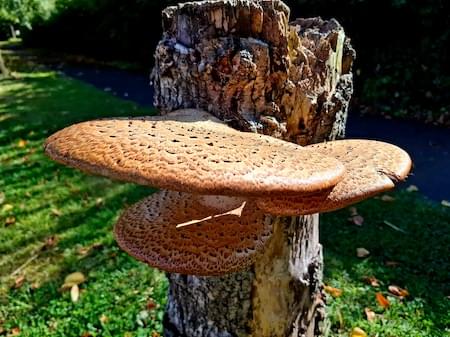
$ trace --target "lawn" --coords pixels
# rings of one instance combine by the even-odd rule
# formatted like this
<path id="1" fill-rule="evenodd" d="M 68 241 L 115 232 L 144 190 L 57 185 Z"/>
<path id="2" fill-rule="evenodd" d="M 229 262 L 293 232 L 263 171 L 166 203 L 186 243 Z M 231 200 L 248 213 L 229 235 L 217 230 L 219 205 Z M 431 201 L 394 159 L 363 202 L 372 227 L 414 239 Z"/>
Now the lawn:
<path id="1" fill-rule="evenodd" d="M 109 116 L 149 115 L 153 112 L 56 73 L 20 63 L 15 79 L 0 80 L 0 335 L 46 336 L 157 336 L 160 331 L 167 285 L 164 275 L 138 262 L 119 250 L 113 239 L 111 229 L 121 210 L 153 191 L 128 184 L 114 183 L 106 179 L 88 176 L 50 161 L 42 154 L 42 145 L 46 137 L 55 131 L 78 121 Z M 354 327 L 362 328 L 371 336 L 450 336 L 450 253 L 450 209 L 427 201 L 417 192 L 402 191 L 357 205 L 357 213 L 365 219 L 361 227 L 349 221 L 350 211 L 346 210 L 322 216 L 322 239 L 325 249 L 325 282 L 328 286 L 328 319 L 325 325 L 327 336 L 347 336 Z M 80 286 L 79 301 L 73 302 L 71 293 L 62 289 L 65 277 L 74 272 L 81 272 L 87 278 Z M 409 296 L 398 298 L 387 291 L 391 284 L 408 290 Z M 356 257 L 356 249 L 362 247 L 371 252 L 365 259 Z M 376 299 L 376 293 L 382 293 L 390 305 L 381 306 Z M 366 320 L 366 307 L 376 314 L 372 321 Z"/>

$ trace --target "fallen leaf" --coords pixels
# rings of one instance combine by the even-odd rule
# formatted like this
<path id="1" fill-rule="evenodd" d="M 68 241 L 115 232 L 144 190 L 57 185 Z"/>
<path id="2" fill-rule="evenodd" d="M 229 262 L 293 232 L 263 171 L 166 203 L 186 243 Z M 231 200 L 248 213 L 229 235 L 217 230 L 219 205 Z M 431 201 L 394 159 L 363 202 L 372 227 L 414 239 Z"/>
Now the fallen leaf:
<path id="1" fill-rule="evenodd" d="M 20 148 L 22 148 L 26 147 L 27 143 L 27 141 L 26 140 L 20 139 L 17 144 L 17 146 Z"/>
<path id="2" fill-rule="evenodd" d="M 354 224 L 358 226 L 362 226 L 364 222 L 364 218 L 360 215 L 355 215 L 357 216 L 350 217 L 348 220 Z"/>
<path id="3" fill-rule="evenodd" d="M 106 315 L 102 314 L 99 319 L 102 324 L 106 324 L 109 320 L 109 319 Z"/>
<path id="4" fill-rule="evenodd" d="M 13 327 L 8 335 L 9 336 L 19 336 L 21 331 L 19 327 L 15 327 L 14 329 Z"/>
<path id="5" fill-rule="evenodd" d="M 151 336 L 154 337 L 160 337 L 160 334 L 157 332 L 153 331 Z"/>
<path id="6" fill-rule="evenodd" d="M 380 284 L 379 280 L 372 276 L 368 277 L 365 277 L 364 280 L 366 283 L 374 287 L 379 287 L 380 285 Z"/>
<path id="7" fill-rule="evenodd" d="M 79 286 L 78 285 L 86 281 L 86 279 L 83 273 L 79 272 L 75 272 L 71 274 L 70 274 L 67 276 L 66 277 L 64 283 L 62 287 L 64 289 L 69 289 L 73 287 L 75 285 Z"/>
<path id="8" fill-rule="evenodd" d="M 386 266 L 391 267 L 396 267 L 400 265 L 400 262 L 394 261 L 386 261 L 385 264 Z"/>
<path id="9" fill-rule="evenodd" d="M 350 337 L 367 337 L 367 335 L 365 331 L 360 328 L 356 327 L 352 330 Z"/>
<path id="10" fill-rule="evenodd" d="M 368 257 L 370 254 L 370 252 L 366 249 L 361 247 L 356 249 L 356 253 L 357 257 L 362 258 Z"/>
<path id="11" fill-rule="evenodd" d="M 79 247 L 81 248 L 77 249 L 77 253 L 82 256 L 84 256 L 88 254 L 90 252 L 91 248 L 90 246 L 86 247 Z"/>
<path id="12" fill-rule="evenodd" d="M 39 284 L 41 283 L 35 282 L 31 284 L 31 288 L 32 290 L 36 290 L 40 288 L 41 285 Z"/>
<path id="13" fill-rule="evenodd" d="M 15 224 L 16 222 L 16 218 L 12 216 L 11 217 L 7 217 L 5 220 L 5 226 L 9 226 Z"/>
<path id="14" fill-rule="evenodd" d="M 409 296 L 409 292 L 405 289 L 399 287 L 395 285 L 390 285 L 388 288 L 389 292 L 394 295 L 399 297 L 402 298 Z"/>
<path id="15" fill-rule="evenodd" d="M 93 335 L 89 332 L 85 332 L 80 336 L 83 337 L 93 337 Z"/>
<path id="16" fill-rule="evenodd" d="M 79 288 L 76 284 L 71 287 L 70 294 L 72 302 L 75 303 L 79 300 Z"/>
<path id="17" fill-rule="evenodd" d="M 2 210 L 3 212 L 7 212 L 11 211 L 14 207 L 13 205 L 9 204 L 5 204 L 4 206 L 3 204 Z"/>
<path id="18" fill-rule="evenodd" d="M 382 293 L 378 292 L 376 294 L 376 299 L 379 305 L 384 308 L 386 309 L 387 308 L 390 306 L 390 302 L 389 301 Z"/>
<path id="19" fill-rule="evenodd" d="M 52 248 L 57 245 L 58 240 L 57 236 L 49 236 L 45 241 L 43 249 L 48 249 Z"/>
<path id="20" fill-rule="evenodd" d="M 375 312 L 369 308 L 365 308 L 366 319 L 371 322 L 373 322 L 375 320 L 376 316 Z"/>
<path id="21" fill-rule="evenodd" d="M 441 203 L 442 206 L 446 207 L 450 207 L 450 201 L 446 200 L 442 200 Z"/>
<path id="22" fill-rule="evenodd" d="M 15 289 L 19 289 L 24 284 L 25 280 L 25 275 L 20 275 L 22 276 L 18 276 L 14 281 L 14 287 Z"/>
<path id="23" fill-rule="evenodd" d="M 59 210 L 55 208 L 53 208 L 52 210 L 51 208 L 51 213 L 54 215 L 58 217 L 62 215 L 62 212 Z"/>
<path id="24" fill-rule="evenodd" d="M 381 200 L 385 202 L 392 202 L 396 200 L 394 197 L 388 195 L 384 195 L 380 197 L 380 201 Z"/>
<path id="25" fill-rule="evenodd" d="M 329 294 L 333 297 L 336 298 L 341 296 L 343 292 L 341 289 L 336 288 L 326 285 L 324 287 L 324 291 Z"/>
<path id="26" fill-rule="evenodd" d="M 358 213 L 357 208 L 355 207 L 351 207 L 349 208 L 350 216 L 353 217 L 358 215 Z"/>
<path id="27" fill-rule="evenodd" d="M 150 298 L 147 302 L 146 306 L 147 310 L 152 310 L 156 308 L 156 303 L 151 299 Z"/>
<path id="28" fill-rule="evenodd" d="M 405 190 L 408 192 L 418 192 L 419 190 L 417 186 L 415 185 L 411 185 Z"/>

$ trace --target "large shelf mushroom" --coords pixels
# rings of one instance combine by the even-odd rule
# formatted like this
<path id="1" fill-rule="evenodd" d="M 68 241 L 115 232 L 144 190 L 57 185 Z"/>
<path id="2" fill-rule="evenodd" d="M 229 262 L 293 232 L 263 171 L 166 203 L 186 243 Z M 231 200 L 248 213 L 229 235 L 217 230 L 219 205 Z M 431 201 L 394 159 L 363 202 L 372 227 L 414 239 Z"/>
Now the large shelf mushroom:
<path id="1" fill-rule="evenodd" d="M 66 128 L 49 137 L 45 145 L 45 152 L 58 162 L 92 173 L 124 181 L 167 189 L 152 195 L 128 209 L 120 218 L 115 229 L 116 238 L 123 249 L 140 260 L 166 271 L 199 275 L 220 275 L 242 270 L 251 265 L 270 237 L 271 229 L 266 214 L 283 215 L 309 214 L 337 209 L 393 187 L 392 175 L 399 180 L 406 178 L 411 166 L 410 158 L 404 151 L 392 145 L 368 141 L 342 141 L 303 147 L 262 135 L 236 131 L 205 112 L 197 110 L 181 110 L 162 117 L 107 119 L 81 123 Z"/>

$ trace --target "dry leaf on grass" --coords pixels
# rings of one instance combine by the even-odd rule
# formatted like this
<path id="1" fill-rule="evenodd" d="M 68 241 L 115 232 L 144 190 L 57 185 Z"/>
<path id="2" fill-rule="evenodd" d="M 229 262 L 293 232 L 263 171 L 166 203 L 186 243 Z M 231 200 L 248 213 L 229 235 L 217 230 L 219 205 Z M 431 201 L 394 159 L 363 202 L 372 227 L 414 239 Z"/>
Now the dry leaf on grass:
<path id="1" fill-rule="evenodd" d="M 353 327 L 352 333 L 351 331 L 350 337 L 367 337 L 367 335 L 365 331 L 360 328 L 356 327 L 354 329 Z"/>
<path id="2" fill-rule="evenodd" d="M 11 211 L 14 207 L 13 205 L 9 204 L 5 204 L 4 206 L 3 204 L 2 211 L 6 213 L 7 212 Z"/>
<path id="3" fill-rule="evenodd" d="M 23 139 L 20 139 L 17 144 L 17 145 L 19 148 L 23 148 L 26 147 L 27 143 L 27 141 Z"/>
<path id="4" fill-rule="evenodd" d="M 357 208 L 353 206 L 349 208 L 349 212 L 351 217 L 357 216 L 358 214 Z"/>
<path id="5" fill-rule="evenodd" d="M 411 185 L 405 190 L 408 192 L 418 192 L 419 190 L 419 188 L 415 185 Z"/>
<path id="6" fill-rule="evenodd" d="M 15 327 L 14 329 L 13 327 L 8 335 L 9 336 L 19 336 L 21 332 L 20 328 L 19 327 Z"/>
<path id="7" fill-rule="evenodd" d="M 396 267 L 400 265 L 400 262 L 396 261 L 386 261 L 385 264 L 386 266 L 391 267 Z"/>
<path id="8" fill-rule="evenodd" d="M 348 219 L 348 221 L 358 226 L 362 226 L 364 222 L 364 218 L 360 215 L 359 214 L 356 207 L 350 207 L 349 210 L 350 216 Z"/>
<path id="9" fill-rule="evenodd" d="M 341 296 L 343 292 L 341 289 L 336 288 L 326 285 L 324 287 L 324 291 L 329 294 L 333 297 L 336 298 Z"/>
<path id="10" fill-rule="evenodd" d="M 375 320 L 376 316 L 375 312 L 369 308 L 365 308 L 365 312 L 366 318 L 368 321 L 373 322 Z"/>
<path id="11" fill-rule="evenodd" d="M 43 248 L 43 250 L 46 250 L 52 248 L 57 245 L 58 240 L 57 236 L 51 236 L 47 238 L 46 239 Z"/>
<path id="12" fill-rule="evenodd" d="M 14 288 L 17 289 L 21 288 L 25 281 L 25 275 L 21 275 L 17 277 L 14 281 Z"/>
<path id="13" fill-rule="evenodd" d="M 383 195 L 380 197 L 380 201 L 381 200 L 385 202 L 392 202 L 396 200 L 395 198 L 389 195 Z"/>
<path id="14" fill-rule="evenodd" d="M 374 287 L 379 287 L 380 285 L 380 281 L 374 277 L 372 276 L 368 276 L 370 277 L 365 277 L 364 280 L 366 283 Z"/>
<path id="15" fill-rule="evenodd" d="M 358 258 L 364 258 L 369 256 L 370 254 L 370 252 L 366 249 L 362 247 L 356 249 L 356 254 Z"/>
<path id="16" fill-rule="evenodd" d="M 99 319 L 99 320 L 102 324 L 106 324 L 109 320 L 109 319 L 106 315 L 102 314 Z"/>
<path id="17" fill-rule="evenodd" d="M 56 208 L 52 208 L 54 209 L 51 209 L 51 212 L 53 215 L 58 217 L 62 215 L 62 212 Z"/>
<path id="18" fill-rule="evenodd" d="M 361 215 L 357 215 L 355 216 L 354 216 L 348 219 L 349 221 L 358 226 L 362 226 L 365 220 L 364 219 Z"/>
<path id="19" fill-rule="evenodd" d="M 5 226 L 7 227 L 12 225 L 16 223 L 16 218 L 13 216 L 9 217 L 8 216 L 5 220 Z"/>
<path id="20" fill-rule="evenodd" d="M 155 309 L 157 305 L 156 304 L 153 300 L 154 299 L 149 299 L 147 302 L 146 306 L 147 310 L 151 310 Z"/>
<path id="21" fill-rule="evenodd" d="M 378 292 L 376 294 L 376 299 L 379 305 L 384 308 L 386 309 L 387 308 L 390 306 L 390 302 L 389 301 L 382 293 Z"/>
<path id="22" fill-rule="evenodd" d="M 394 295 L 398 297 L 403 299 L 405 297 L 409 296 L 409 292 L 405 289 L 399 287 L 395 285 L 390 285 L 388 288 L 389 292 Z"/>

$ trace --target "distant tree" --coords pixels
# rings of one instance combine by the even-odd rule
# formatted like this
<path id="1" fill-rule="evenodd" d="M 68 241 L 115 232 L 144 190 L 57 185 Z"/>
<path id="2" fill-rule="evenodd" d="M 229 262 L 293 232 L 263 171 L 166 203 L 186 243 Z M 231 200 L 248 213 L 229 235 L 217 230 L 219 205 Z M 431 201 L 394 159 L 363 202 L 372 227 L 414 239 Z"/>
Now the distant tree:
<path id="1" fill-rule="evenodd" d="M 49 16 L 54 5 L 55 0 L 0 0 L 0 23 L 9 26 L 11 37 L 16 39 L 16 28 L 24 28 L 31 29 L 33 21 L 38 18 L 44 18 Z M 2 77 L 9 77 L 10 72 L 6 66 L 0 49 L 0 72 Z"/>

